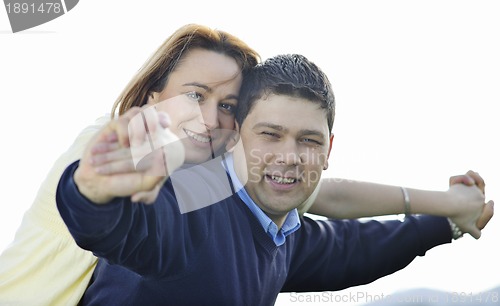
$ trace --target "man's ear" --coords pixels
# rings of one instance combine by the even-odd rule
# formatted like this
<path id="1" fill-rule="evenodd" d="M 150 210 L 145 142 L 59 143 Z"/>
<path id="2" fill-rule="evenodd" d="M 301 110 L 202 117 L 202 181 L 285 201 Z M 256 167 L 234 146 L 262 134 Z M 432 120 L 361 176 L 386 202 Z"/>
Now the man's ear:
<path id="1" fill-rule="evenodd" d="M 332 133 L 329 140 L 329 146 L 327 155 L 327 159 L 325 160 L 325 164 L 323 168 L 323 170 L 327 170 L 329 166 L 328 162 L 332 147 L 332 143 L 334 138 L 334 134 Z"/>

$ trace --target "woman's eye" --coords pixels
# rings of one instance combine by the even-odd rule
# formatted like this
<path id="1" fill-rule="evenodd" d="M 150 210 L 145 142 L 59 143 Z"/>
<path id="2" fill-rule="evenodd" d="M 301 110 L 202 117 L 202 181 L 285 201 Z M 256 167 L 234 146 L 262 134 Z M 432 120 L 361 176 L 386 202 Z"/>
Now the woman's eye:
<path id="1" fill-rule="evenodd" d="M 225 111 L 232 114 L 235 112 L 235 105 L 230 104 L 226 103 L 222 103 L 218 105 L 220 106 L 219 107 Z"/>
<path id="2" fill-rule="evenodd" d="M 193 91 L 194 92 L 190 92 L 186 93 L 187 96 L 192 99 L 198 101 L 196 102 L 200 102 L 203 101 L 203 97 L 202 95 L 198 93 Z"/>

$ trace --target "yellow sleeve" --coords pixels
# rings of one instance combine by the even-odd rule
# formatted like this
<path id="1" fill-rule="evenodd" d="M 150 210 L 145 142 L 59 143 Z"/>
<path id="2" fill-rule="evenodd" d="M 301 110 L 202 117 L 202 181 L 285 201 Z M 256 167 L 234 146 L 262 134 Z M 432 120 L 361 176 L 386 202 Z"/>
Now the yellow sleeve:
<path id="1" fill-rule="evenodd" d="M 66 227 L 57 210 L 55 199 L 55 192 L 60 177 L 66 166 L 80 158 L 85 146 L 94 134 L 110 119 L 108 115 L 97 120 L 95 124 L 83 130 L 69 149 L 57 160 L 40 187 L 32 205 L 26 212 L 13 240 L 0 255 L 0 305 L 77 305 L 87 286 L 97 261 L 93 254 L 78 247 Z"/>

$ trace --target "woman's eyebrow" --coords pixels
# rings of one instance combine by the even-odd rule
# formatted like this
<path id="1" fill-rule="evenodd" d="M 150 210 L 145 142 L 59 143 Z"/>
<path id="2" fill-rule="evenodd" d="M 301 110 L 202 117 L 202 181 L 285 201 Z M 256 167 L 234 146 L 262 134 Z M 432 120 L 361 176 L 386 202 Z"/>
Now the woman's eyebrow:
<path id="1" fill-rule="evenodd" d="M 233 99 L 238 100 L 239 98 L 239 96 L 238 95 L 230 94 L 226 96 L 225 99 Z"/>
<path id="2" fill-rule="evenodd" d="M 199 87 L 207 91 L 207 92 L 211 92 L 212 90 L 212 88 L 206 85 L 200 83 L 194 82 L 190 82 L 192 83 L 186 83 L 182 85 L 185 86 L 192 86 Z"/>

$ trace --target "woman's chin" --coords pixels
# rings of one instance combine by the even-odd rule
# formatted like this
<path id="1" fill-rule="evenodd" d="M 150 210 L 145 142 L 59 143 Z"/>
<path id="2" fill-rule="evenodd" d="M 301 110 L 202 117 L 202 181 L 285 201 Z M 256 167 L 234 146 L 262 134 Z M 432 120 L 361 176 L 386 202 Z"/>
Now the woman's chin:
<path id="1" fill-rule="evenodd" d="M 212 154 L 211 150 L 202 150 L 198 149 L 194 150 L 188 150 L 190 149 L 186 150 L 185 163 L 188 164 L 201 164 L 211 159 L 212 159 Z"/>

